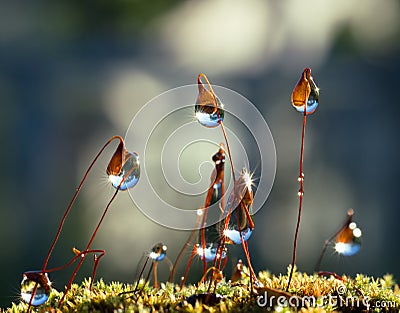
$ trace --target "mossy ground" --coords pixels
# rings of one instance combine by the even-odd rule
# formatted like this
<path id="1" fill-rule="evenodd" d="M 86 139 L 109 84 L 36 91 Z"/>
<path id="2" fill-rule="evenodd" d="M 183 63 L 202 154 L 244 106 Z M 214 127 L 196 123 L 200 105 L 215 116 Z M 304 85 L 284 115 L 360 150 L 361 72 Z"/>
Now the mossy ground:
<path id="1" fill-rule="evenodd" d="M 400 312 L 400 291 L 390 274 L 380 278 L 369 277 L 359 274 L 354 279 L 344 276 L 342 280 L 331 276 L 309 275 L 305 273 L 295 272 L 290 289 L 290 294 L 284 292 L 288 279 L 287 275 L 274 275 L 265 271 L 259 273 L 259 280 L 265 287 L 254 289 L 252 294 L 249 289 L 249 279 L 245 277 L 237 283 L 231 283 L 224 280 L 219 283 L 216 290 L 224 299 L 214 306 L 197 303 L 193 306 L 184 301 L 189 296 L 195 293 L 206 292 L 207 288 L 203 283 L 199 287 L 192 285 L 180 289 L 177 285 L 162 282 L 160 288 L 156 289 L 148 285 L 144 286 L 143 291 L 140 293 L 120 294 L 134 289 L 132 284 L 123 284 L 118 282 L 106 283 L 101 280 L 94 282 L 92 292 L 89 291 L 90 280 L 86 280 L 80 285 L 74 284 L 60 309 L 55 309 L 63 293 L 53 290 L 47 303 L 33 310 L 37 312 L 177 312 L 256 312 L 260 311 L 271 312 L 331 312 L 335 311 L 348 312 L 368 312 L 365 302 L 369 304 L 369 312 Z M 26 312 L 27 304 L 20 302 L 3 311 L 9 313 Z M 279 297 L 287 299 L 292 305 L 279 306 L 277 302 Z M 267 305 L 263 306 L 266 298 L 258 298 L 263 295 L 268 295 Z M 312 303 L 314 298 L 316 302 Z"/>

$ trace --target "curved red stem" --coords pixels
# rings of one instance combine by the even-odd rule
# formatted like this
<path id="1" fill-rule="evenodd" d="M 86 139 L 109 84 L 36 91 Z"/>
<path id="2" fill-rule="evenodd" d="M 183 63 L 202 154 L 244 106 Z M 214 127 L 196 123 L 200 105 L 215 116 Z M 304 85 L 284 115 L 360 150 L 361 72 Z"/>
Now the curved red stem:
<path id="1" fill-rule="evenodd" d="M 105 217 L 111 204 L 114 200 L 119 191 L 119 187 L 118 187 L 115 192 L 114 194 L 108 203 L 101 217 L 99 222 L 96 227 L 91 237 L 85 250 L 85 251 L 89 250 L 92 243 L 97 233 L 99 228 Z M 58 307 L 60 307 L 67 293 L 71 287 L 75 277 L 84 260 L 85 260 L 86 255 L 84 255 L 78 263 L 75 269 L 72 274 L 69 282 L 59 303 Z M 122 179 L 121 184 L 123 181 Z"/>
<path id="2" fill-rule="evenodd" d="M 113 140 L 117 139 L 121 142 L 124 142 L 123 141 L 122 137 L 118 136 L 114 136 L 110 138 L 100 150 L 91 163 L 85 173 L 81 181 L 74 194 L 72 199 L 67 208 L 62 218 L 55 237 L 51 245 L 47 255 L 44 262 L 42 269 L 42 272 L 45 272 L 51 255 L 54 248 L 58 240 L 62 230 L 65 221 L 78 195 L 89 173 L 96 162 L 104 150 Z"/>

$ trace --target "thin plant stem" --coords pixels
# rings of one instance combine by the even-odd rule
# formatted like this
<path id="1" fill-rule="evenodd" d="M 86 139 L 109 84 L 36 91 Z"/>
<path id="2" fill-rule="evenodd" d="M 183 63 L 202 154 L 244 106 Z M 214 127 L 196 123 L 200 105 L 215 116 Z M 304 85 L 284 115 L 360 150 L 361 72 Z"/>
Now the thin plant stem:
<path id="1" fill-rule="evenodd" d="M 137 281 L 134 291 L 137 291 L 139 283 L 144 271 L 149 260 L 149 257 L 147 257 L 144 265 L 143 266 L 143 267 L 140 273 L 139 274 L 139 278 L 138 276 Z"/>
<path id="2" fill-rule="evenodd" d="M 196 253 L 195 249 L 196 249 L 194 245 L 192 251 L 192 252 L 185 271 L 184 275 L 181 280 L 180 287 L 182 288 L 186 280 L 188 273 L 190 267 L 194 257 Z"/>
<path id="3" fill-rule="evenodd" d="M 92 243 L 110 207 L 112 202 L 113 202 L 119 192 L 120 186 L 118 186 L 118 187 L 110 200 L 107 205 L 91 237 L 85 250 L 89 250 Z M 82 264 L 85 259 L 86 255 L 84 255 L 79 262 L 76 267 L 72 274 L 69 282 L 59 303 L 58 307 L 60 307 L 67 293 L 71 287 L 75 277 Z M 122 179 L 121 184 L 123 181 Z"/>
<path id="4" fill-rule="evenodd" d="M 117 187 L 115 192 L 109 201 L 91 237 L 85 250 L 85 251 L 89 250 L 91 245 L 94 240 L 101 225 L 112 203 L 115 199 L 121 187 L 125 180 L 137 167 L 134 167 L 131 169 L 126 173 Z M 76 267 L 73 273 L 72 274 L 69 282 L 59 303 L 58 307 L 60 307 L 67 293 L 71 287 L 75 277 L 82 264 L 86 257 L 86 255 L 84 255 L 79 262 Z M 123 139 L 122 142 L 123 144 Z"/>
<path id="5" fill-rule="evenodd" d="M 100 150 L 91 163 L 85 173 L 72 198 L 61 220 L 55 236 L 47 254 L 41 270 L 44 274 L 45 272 L 52 253 L 59 238 L 65 222 L 68 215 L 71 210 L 74 203 L 81 190 L 81 189 L 89 174 L 94 165 L 107 146 L 113 141 L 117 138 L 123 144 L 123 140 L 121 136 L 113 136 L 108 140 Z M 35 288 L 33 289 L 32 296 L 29 303 L 27 311 L 29 313 L 32 305 L 32 302 L 37 290 L 37 284 L 35 284 Z"/>
<path id="6" fill-rule="evenodd" d="M 97 160 L 103 152 L 106 147 L 114 140 L 117 139 L 121 142 L 123 142 L 123 141 L 122 137 L 118 136 L 114 136 L 110 138 L 100 150 L 91 163 L 85 173 L 80 183 L 77 188 L 75 193 L 64 214 L 62 218 L 55 237 L 45 259 L 44 263 L 42 267 L 42 272 L 45 272 L 51 255 L 60 235 L 65 221 L 78 195 L 89 173 L 96 162 Z"/>
<path id="7" fill-rule="evenodd" d="M 288 283 L 286 290 L 288 292 L 290 285 L 296 261 L 296 254 L 298 235 L 301 217 L 303 200 L 304 192 L 304 176 L 303 169 L 304 151 L 304 147 L 306 123 L 307 112 L 306 111 L 306 105 L 305 105 L 303 117 L 302 133 L 301 140 L 300 160 L 299 165 L 299 175 L 298 179 L 300 188 L 298 193 L 299 199 L 299 204 L 297 221 L 294 239 L 293 250 L 292 260 Z"/>
<path id="8" fill-rule="evenodd" d="M 144 284 L 142 288 L 139 293 L 139 295 L 142 293 L 147 283 L 148 281 L 149 283 L 150 276 L 153 269 L 154 265 L 155 262 L 151 262 L 149 270 Z"/>
<path id="9" fill-rule="evenodd" d="M 314 272 L 318 272 L 320 268 L 321 263 L 324 255 L 326 251 L 328 246 L 331 242 L 331 240 L 326 240 L 324 244 L 321 252 L 314 269 Z"/>
<path id="10" fill-rule="evenodd" d="M 328 246 L 345 228 L 347 228 L 352 219 L 352 217 L 354 213 L 352 209 L 349 209 L 347 213 L 348 217 L 342 227 L 328 239 L 325 242 L 323 246 L 323 248 L 318 259 L 317 263 L 316 263 L 314 271 L 317 272 L 319 271 L 322 260 Z"/>
<path id="11" fill-rule="evenodd" d="M 195 236 L 196 236 L 198 230 L 196 226 L 191 232 L 188 238 L 183 246 L 180 251 L 173 265 L 171 272 L 170 271 L 169 282 L 173 283 L 172 282 L 174 281 L 174 277 L 178 266 L 181 260 L 182 259 L 187 248 L 192 245 L 192 241 L 193 241 Z M 198 224 L 200 220 L 200 215 L 197 220 L 196 224 Z"/>
<path id="12" fill-rule="evenodd" d="M 158 288 L 159 287 L 158 283 L 157 274 L 158 261 L 153 261 L 154 265 L 153 268 L 153 272 L 154 282 L 153 284 L 154 288 Z"/>

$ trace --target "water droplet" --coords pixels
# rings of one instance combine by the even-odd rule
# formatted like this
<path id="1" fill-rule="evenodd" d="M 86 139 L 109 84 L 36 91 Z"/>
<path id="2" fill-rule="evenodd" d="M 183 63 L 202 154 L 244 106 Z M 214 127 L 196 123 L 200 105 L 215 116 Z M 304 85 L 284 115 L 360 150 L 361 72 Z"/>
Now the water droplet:
<path id="1" fill-rule="evenodd" d="M 30 272 L 25 272 L 23 275 L 23 279 L 21 283 L 21 297 L 26 303 L 30 303 L 34 306 L 38 306 L 44 304 L 48 299 L 50 294 L 51 288 L 51 283 L 49 280 L 47 273 L 43 273 L 39 271 L 32 271 Z M 36 285 L 36 291 L 34 297 L 33 295 L 34 291 Z"/>
<path id="2" fill-rule="evenodd" d="M 252 233 L 254 226 L 251 214 L 252 214 L 253 193 L 252 188 L 252 179 L 250 173 L 245 169 L 243 169 L 240 176 L 237 181 L 234 189 L 229 197 L 226 207 L 226 213 L 231 212 L 231 214 L 228 225 L 228 228 L 224 230 L 224 235 L 228 238 L 227 243 L 232 244 L 241 244 L 242 240 L 245 242 L 249 239 Z"/>
<path id="3" fill-rule="evenodd" d="M 241 244 L 243 239 L 243 242 L 247 241 L 250 237 L 252 233 L 252 230 L 248 227 L 246 227 L 244 231 L 239 232 L 237 229 L 229 228 L 228 229 L 224 231 L 224 235 L 229 238 L 229 241 L 226 243 L 237 244 Z"/>
<path id="4" fill-rule="evenodd" d="M 204 257 L 206 261 L 207 262 L 211 262 L 215 260 L 217 256 L 218 244 L 216 243 L 207 243 L 204 250 L 203 248 L 202 250 L 201 244 L 196 244 L 196 253 L 200 258 L 202 261 Z M 223 251 L 218 256 L 219 259 L 222 255 L 222 259 L 226 258 L 227 252 L 226 246 Z"/>
<path id="5" fill-rule="evenodd" d="M 132 153 L 126 150 L 122 141 L 117 148 L 107 168 L 107 173 L 108 177 L 114 188 L 118 188 L 123 191 L 131 188 L 135 186 L 139 180 L 140 174 L 140 165 L 139 158 L 138 154 L 134 152 Z"/>
<path id="6" fill-rule="evenodd" d="M 198 80 L 198 89 L 199 91 L 195 107 L 195 115 L 200 124 L 206 127 L 216 127 L 222 122 L 224 118 L 224 114 L 223 105 L 217 96 L 213 92 L 212 90 L 207 90 L 203 84 L 201 80 L 201 75 L 199 75 Z"/>
<path id="7" fill-rule="evenodd" d="M 295 87 L 292 93 L 291 100 L 293 106 L 299 113 L 304 113 L 306 107 L 306 115 L 311 114 L 315 111 L 319 104 L 319 89 L 316 85 L 311 75 L 311 68 L 306 68 L 303 72 L 299 81 Z"/>
<path id="8" fill-rule="evenodd" d="M 153 246 L 152 250 L 149 255 L 150 258 L 154 261 L 161 261 L 165 258 L 167 249 L 167 247 L 165 244 L 161 243 L 157 243 L 157 244 Z"/>
<path id="9" fill-rule="evenodd" d="M 336 238 L 335 243 L 335 248 L 336 252 L 345 256 L 351 256 L 355 254 L 360 250 L 361 246 L 361 237 L 362 233 L 360 229 L 356 227 L 356 223 L 351 222 L 351 215 L 349 220 L 345 227 L 339 233 Z"/>

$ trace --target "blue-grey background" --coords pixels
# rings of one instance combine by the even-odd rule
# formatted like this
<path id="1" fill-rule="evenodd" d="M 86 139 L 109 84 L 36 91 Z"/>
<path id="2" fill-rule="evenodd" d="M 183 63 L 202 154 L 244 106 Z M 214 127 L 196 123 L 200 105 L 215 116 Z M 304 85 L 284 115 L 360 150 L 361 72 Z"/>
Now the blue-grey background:
<path id="1" fill-rule="evenodd" d="M 230 88 L 244 95 L 258 107 L 268 123 L 275 140 L 278 161 L 276 181 L 268 201 L 255 217 L 256 229 L 249 243 L 255 270 L 268 269 L 276 273 L 284 272 L 291 259 L 291 250 L 297 211 L 297 182 L 301 116 L 290 107 L 290 94 L 304 67 L 310 66 L 321 89 L 321 106 L 308 120 L 305 157 L 305 197 L 298 249 L 298 268 L 311 273 L 324 240 L 334 233 L 344 220 L 347 209 L 354 208 L 356 221 L 363 231 L 363 248 L 357 256 L 345 258 L 328 251 L 322 269 L 353 275 L 358 272 L 376 276 L 391 272 L 399 281 L 398 256 L 398 206 L 399 150 L 398 146 L 399 118 L 398 92 L 400 63 L 400 3 L 396 0 L 387 0 L 383 6 L 379 0 L 349 1 L 303 1 L 299 0 L 271 1 L 254 0 L 234 4 L 229 0 L 207 1 L 44 1 L 4 1 L 0 2 L 0 94 L 1 112 L 0 135 L 1 144 L 0 233 L 1 255 L 0 306 L 5 307 L 17 300 L 22 271 L 40 269 L 64 211 L 89 162 L 107 139 L 115 134 L 124 135 L 134 114 L 150 99 L 171 88 L 194 83 L 198 72 L 205 72 L 213 83 Z M 168 254 L 173 261 L 188 233 L 166 229 L 149 220 L 133 206 L 126 192 L 115 202 L 92 247 L 107 250 L 98 270 L 98 276 L 108 281 L 117 280 L 131 283 L 142 252 L 161 240 L 169 246 Z M 60 266 L 72 257 L 71 247 L 84 248 L 112 191 L 105 178 L 105 169 L 112 149 L 97 164 L 72 213 L 48 266 Z M 71 270 L 51 274 L 55 288 L 63 289 Z M 91 263 L 89 258 L 76 280 L 91 274 Z M 199 277 L 200 263 L 196 261 L 190 277 L 193 282 Z M 167 280 L 167 265 L 160 264 L 160 279 Z M 230 260 L 242 257 L 237 248 Z"/>

